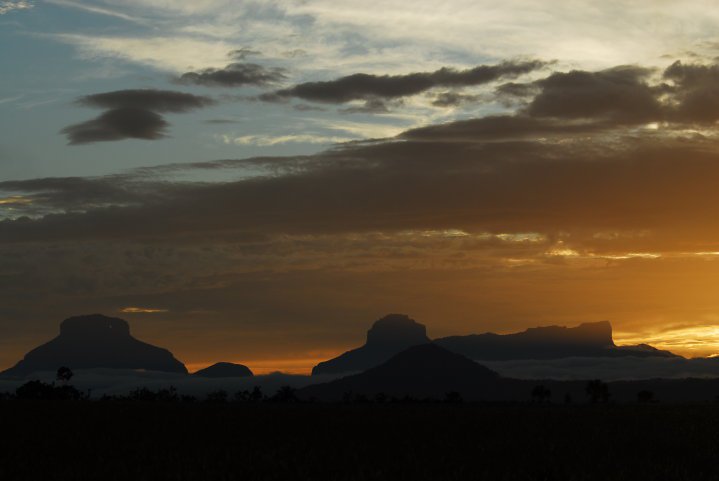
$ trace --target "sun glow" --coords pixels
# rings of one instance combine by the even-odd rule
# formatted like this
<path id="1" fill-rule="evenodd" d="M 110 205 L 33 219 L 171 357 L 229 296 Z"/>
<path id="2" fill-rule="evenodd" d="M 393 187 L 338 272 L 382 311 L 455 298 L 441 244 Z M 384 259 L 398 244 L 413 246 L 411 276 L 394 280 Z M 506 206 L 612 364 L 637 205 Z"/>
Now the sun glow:
<path id="1" fill-rule="evenodd" d="M 669 350 L 677 354 L 689 357 L 719 357 L 719 325 L 706 325 L 704 326 L 681 326 L 674 328 L 670 328 L 656 332 L 641 332 L 625 333 L 619 332 L 615 333 L 615 340 L 619 345 L 646 343 L 660 349 Z"/>

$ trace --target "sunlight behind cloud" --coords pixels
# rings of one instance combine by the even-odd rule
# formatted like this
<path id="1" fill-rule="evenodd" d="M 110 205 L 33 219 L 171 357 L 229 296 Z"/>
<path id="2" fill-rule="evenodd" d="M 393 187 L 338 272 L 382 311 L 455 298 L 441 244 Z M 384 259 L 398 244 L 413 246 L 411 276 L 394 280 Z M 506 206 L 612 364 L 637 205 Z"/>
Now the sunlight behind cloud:
<path id="1" fill-rule="evenodd" d="M 119 312 L 129 314 L 146 314 L 163 313 L 170 312 L 166 309 L 151 308 L 141 307 L 126 307 L 119 310 Z"/>

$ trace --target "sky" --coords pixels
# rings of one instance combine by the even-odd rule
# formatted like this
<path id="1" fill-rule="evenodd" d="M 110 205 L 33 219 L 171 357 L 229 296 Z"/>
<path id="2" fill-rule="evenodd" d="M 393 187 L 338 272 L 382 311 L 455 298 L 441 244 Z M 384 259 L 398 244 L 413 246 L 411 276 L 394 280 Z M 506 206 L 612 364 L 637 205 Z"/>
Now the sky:
<path id="1" fill-rule="evenodd" d="M 405 313 L 427 326 L 430 337 L 487 332 L 512 332 L 539 325 L 564 325 L 611 320 L 617 343 L 648 343 L 690 357 L 719 355 L 719 190 L 719 139 L 715 130 L 719 114 L 719 8 L 711 1 L 477 1 L 321 0 L 284 1 L 176 0 L 29 0 L 0 2 L 0 368 L 9 367 L 38 344 L 55 336 L 62 318 L 96 312 L 127 318 L 137 338 L 166 347 L 193 370 L 217 361 L 243 362 L 258 372 L 307 372 L 315 363 L 360 344 L 373 321 L 391 312 Z"/>

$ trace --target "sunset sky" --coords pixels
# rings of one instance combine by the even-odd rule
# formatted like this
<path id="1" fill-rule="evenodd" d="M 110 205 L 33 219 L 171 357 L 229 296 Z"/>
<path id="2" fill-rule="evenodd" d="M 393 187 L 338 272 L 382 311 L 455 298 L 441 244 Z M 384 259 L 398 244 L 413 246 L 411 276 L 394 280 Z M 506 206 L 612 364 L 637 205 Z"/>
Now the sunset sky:
<path id="1" fill-rule="evenodd" d="M 0 2 L 0 368 L 12 366 L 27 351 L 57 334 L 59 322 L 72 315 L 99 312 L 129 320 L 135 337 L 168 348 L 192 370 L 219 361 L 240 361 L 257 371 L 307 372 L 313 364 L 362 343 L 370 323 L 388 313 L 405 313 L 427 326 L 430 337 L 491 331 L 505 333 L 536 326 L 610 320 L 618 343 L 647 343 L 691 357 L 719 354 L 719 9 L 713 1 L 450 0 L 446 1 L 262 0 L 29 0 Z"/>

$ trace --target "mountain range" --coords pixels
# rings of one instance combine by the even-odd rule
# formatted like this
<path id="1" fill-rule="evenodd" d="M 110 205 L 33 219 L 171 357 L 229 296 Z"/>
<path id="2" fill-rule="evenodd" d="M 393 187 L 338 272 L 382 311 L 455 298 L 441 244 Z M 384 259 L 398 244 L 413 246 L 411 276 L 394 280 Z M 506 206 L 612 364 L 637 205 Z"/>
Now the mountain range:
<path id="1" fill-rule="evenodd" d="M 670 352 L 657 349 L 645 344 L 633 346 L 616 346 L 612 337 L 612 326 L 608 321 L 585 323 L 573 328 L 554 326 L 531 328 L 522 332 L 502 335 L 491 333 L 440 338 L 432 341 L 438 345 L 475 361 L 523 360 L 528 359 L 542 360 L 575 357 L 660 357 L 664 358 L 679 357 Z M 312 375 L 354 373 L 364 371 L 380 364 L 406 348 L 432 342 L 427 336 L 425 326 L 402 314 L 393 314 L 376 321 L 367 333 L 366 343 L 335 358 L 320 363 L 312 369 Z"/>
<path id="2" fill-rule="evenodd" d="M 529 390 L 539 382 L 562 396 L 583 398 L 587 377 L 571 377 L 574 381 L 559 377 L 537 381 L 538 376 L 524 377 L 515 370 L 507 374 L 508 363 L 512 366 L 538 366 L 559 360 L 581 369 L 600 363 L 642 363 L 650 374 L 660 367 L 669 379 L 610 383 L 617 398 L 632 399 L 638 387 L 655 390 L 668 400 L 711 399 L 719 394 L 719 379 L 677 379 L 691 377 L 684 373 L 699 373 L 699 377 L 719 377 L 719 359 L 686 359 L 647 345 L 618 346 L 613 342 L 611 325 L 607 322 L 584 323 L 576 327 L 551 326 L 528 329 L 522 332 L 502 335 L 491 333 L 430 339 L 425 326 L 403 314 L 390 314 L 376 321 L 368 331 L 364 345 L 314 366 L 313 377 L 298 376 L 288 380 L 301 388 L 299 394 L 305 398 L 336 400 L 351 392 L 373 397 L 380 393 L 397 397 L 440 398 L 449 392 L 456 392 L 466 399 L 481 400 L 526 400 Z M 167 350 L 135 339 L 130 333 L 130 325 L 121 319 L 95 314 L 68 318 L 61 323 L 59 336 L 30 351 L 13 367 L 1 373 L 0 378 L 22 380 L 41 372 L 54 373 L 61 365 L 76 370 L 101 370 L 98 375 L 107 377 L 106 371 L 155 373 L 166 376 L 170 382 L 207 386 L 233 385 L 245 378 L 247 382 L 276 384 L 279 379 L 252 378 L 252 370 L 240 364 L 221 362 L 187 376 L 187 368 Z M 614 379 L 641 379 L 653 376 L 621 377 Z"/>

